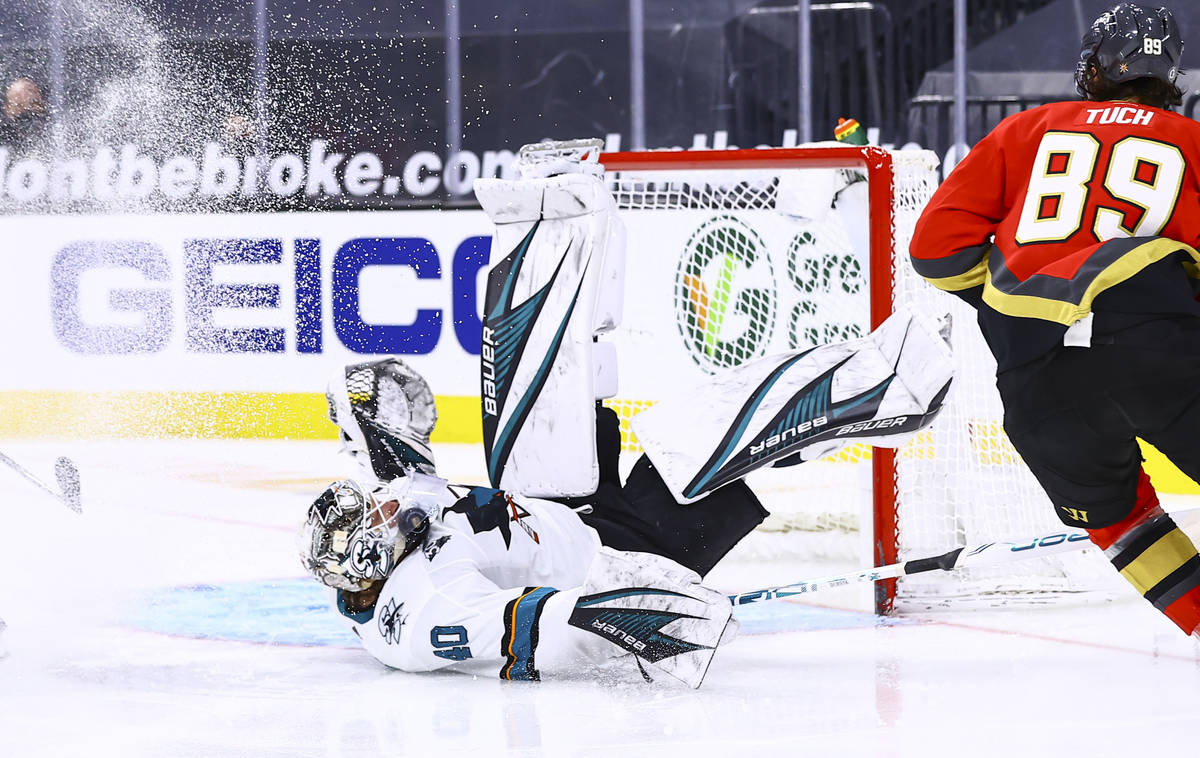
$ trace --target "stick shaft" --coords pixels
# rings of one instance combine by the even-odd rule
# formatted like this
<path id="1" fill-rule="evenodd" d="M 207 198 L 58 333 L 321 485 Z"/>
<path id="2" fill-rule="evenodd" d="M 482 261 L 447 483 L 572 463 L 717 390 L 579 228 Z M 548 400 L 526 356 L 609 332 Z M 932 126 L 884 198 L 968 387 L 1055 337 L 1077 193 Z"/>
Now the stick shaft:
<path id="1" fill-rule="evenodd" d="M 0 452 L 0 462 L 3 462 L 27 480 L 49 494 L 55 497 L 59 497 L 59 493 L 35 475 L 24 468 L 11 458 Z"/>
<path id="2" fill-rule="evenodd" d="M 1019 541 L 1002 541 L 955 549 L 943 554 L 880 567 L 861 570 L 731 595 L 734 606 L 806 594 L 862 582 L 872 582 L 935 570 L 949 571 L 968 566 L 995 565 L 1084 549 L 1092 544 L 1084 531 L 1068 529 Z"/>

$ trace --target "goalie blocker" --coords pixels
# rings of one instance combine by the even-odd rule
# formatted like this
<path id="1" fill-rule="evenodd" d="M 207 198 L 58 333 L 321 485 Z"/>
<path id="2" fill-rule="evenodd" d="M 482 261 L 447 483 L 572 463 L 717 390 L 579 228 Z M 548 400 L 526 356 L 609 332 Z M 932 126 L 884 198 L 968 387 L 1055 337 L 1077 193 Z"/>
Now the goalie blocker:
<path id="1" fill-rule="evenodd" d="M 678 392 L 633 418 L 633 428 L 646 453 L 680 504 L 690 502 L 763 466 L 789 466 L 824 456 L 856 442 L 895 448 L 931 422 L 941 409 L 954 372 L 948 338 L 949 316 L 938 326 L 910 312 L 897 312 L 867 337 L 792 353 L 768 357 L 719 374 L 701 386 Z"/>

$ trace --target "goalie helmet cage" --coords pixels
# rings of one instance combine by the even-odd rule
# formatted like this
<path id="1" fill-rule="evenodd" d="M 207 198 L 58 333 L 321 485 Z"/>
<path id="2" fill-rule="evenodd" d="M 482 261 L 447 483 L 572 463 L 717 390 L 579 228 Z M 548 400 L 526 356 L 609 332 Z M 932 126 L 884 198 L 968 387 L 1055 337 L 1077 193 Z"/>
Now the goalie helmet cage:
<path id="1" fill-rule="evenodd" d="M 779 149 L 606 153 L 599 157 L 628 233 L 625 320 L 612 336 L 621 357 L 621 392 L 610 402 L 624 421 L 681 382 L 767 354 L 852 338 L 879 326 L 898 306 L 952 316 L 956 374 L 946 408 L 934 424 L 898 450 L 855 447 L 803 466 L 756 472 L 750 481 L 773 515 L 765 527 L 776 532 L 763 552 L 885 565 L 971 543 L 1050 532 L 1061 526 L 1038 485 L 1004 435 L 1000 402 L 994 386 L 995 365 L 967 305 L 920 280 L 907 262 L 907 248 L 918 216 L 937 185 L 937 158 L 930 152 L 837 145 Z M 897 609 L 1054 602 L 1065 597 L 1088 600 L 1111 597 L 1119 582 L 1095 550 L 999 567 L 884 581 L 876 585 L 875 608 L 879 614 Z"/>

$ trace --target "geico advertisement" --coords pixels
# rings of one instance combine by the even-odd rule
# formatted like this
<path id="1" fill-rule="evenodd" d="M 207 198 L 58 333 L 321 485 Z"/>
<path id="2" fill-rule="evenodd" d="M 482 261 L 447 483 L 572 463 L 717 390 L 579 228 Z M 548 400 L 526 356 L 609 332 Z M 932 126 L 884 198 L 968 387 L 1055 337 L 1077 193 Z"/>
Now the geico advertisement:
<path id="1" fill-rule="evenodd" d="M 428 378 L 438 394 L 477 395 L 481 292 L 489 256 L 491 224 L 479 211 L 382 212 L 188 216 L 0 217 L 0 235 L 6 248 L 0 258 L 0 288 L 7 359 L 0 371 L 0 389 L 238 390 L 320 392 L 329 373 L 339 364 L 386 354 L 404 356 Z"/>

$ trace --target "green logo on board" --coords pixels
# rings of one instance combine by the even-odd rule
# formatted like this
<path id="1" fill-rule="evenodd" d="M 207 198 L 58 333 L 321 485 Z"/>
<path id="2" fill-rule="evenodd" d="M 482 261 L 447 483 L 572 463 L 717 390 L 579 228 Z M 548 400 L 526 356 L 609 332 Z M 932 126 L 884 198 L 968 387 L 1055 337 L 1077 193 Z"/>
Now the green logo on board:
<path id="1" fill-rule="evenodd" d="M 709 372 L 739 365 L 764 354 L 776 319 L 777 299 L 774 274 L 767 247 L 760 236 L 746 223 L 732 216 L 718 216 L 704 223 L 687 242 L 677 270 L 674 295 L 676 320 L 687 354 L 700 366 Z"/>

